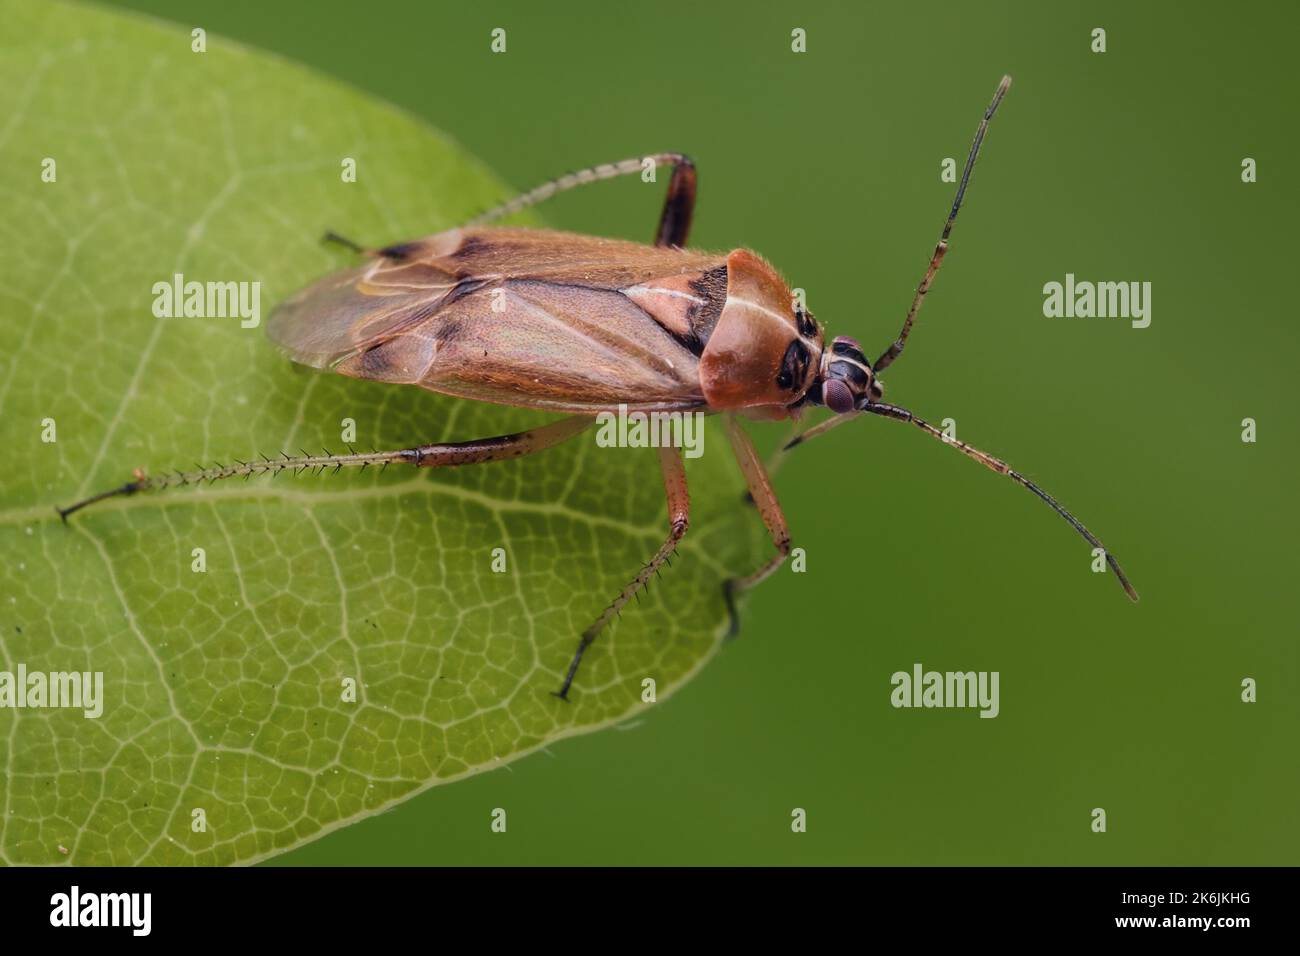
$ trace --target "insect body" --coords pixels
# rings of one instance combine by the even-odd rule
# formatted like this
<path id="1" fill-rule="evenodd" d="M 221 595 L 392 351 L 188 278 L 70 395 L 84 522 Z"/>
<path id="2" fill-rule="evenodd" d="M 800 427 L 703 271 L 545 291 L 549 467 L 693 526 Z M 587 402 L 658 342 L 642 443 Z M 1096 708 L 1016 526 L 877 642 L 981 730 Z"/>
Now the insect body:
<path id="1" fill-rule="evenodd" d="M 311 286 L 275 311 L 267 333 L 297 361 L 359 378 L 415 385 L 459 397 L 577 413 L 594 413 L 624 404 L 635 410 L 733 410 L 760 403 L 783 406 L 809 389 L 821 336 L 809 318 L 801 332 L 791 311 L 790 293 L 770 266 L 744 249 L 721 256 L 543 230 L 486 227 L 455 229 L 401 247 L 401 259 L 389 251 L 360 268 Z"/>
<path id="2" fill-rule="evenodd" d="M 696 172 L 689 158 L 670 152 L 647 158 L 674 168 L 654 245 L 549 231 L 484 225 L 574 186 L 642 171 L 643 158 L 600 166 L 551 181 L 464 226 L 414 241 L 369 251 L 330 234 L 368 257 L 361 265 L 313 284 L 278 307 L 267 324 L 270 337 L 296 361 L 353 377 L 421 387 L 461 398 L 564 412 L 564 419 L 525 432 L 471 441 L 418 446 L 394 451 L 268 459 L 131 482 L 60 510 L 64 517 L 97 500 L 180 484 L 297 468 L 361 466 L 399 462 L 430 468 L 515 458 L 549 448 L 586 430 L 600 412 L 626 410 L 721 413 L 751 497 L 774 542 L 776 554 L 752 574 L 726 583 L 725 594 L 736 630 L 735 595 L 775 572 L 790 551 L 790 536 L 767 471 L 738 419 L 794 419 L 811 407 L 824 406 L 835 415 L 787 444 L 789 448 L 865 412 L 910 423 L 1033 491 L 1101 551 L 1129 596 L 1137 597 L 1117 563 L 1088 530 L 1046 493 L 998 459 L 942 433 L 901 406 L 885 403 L 879 375 L 903 350 L 918 310 L 941 263 L 987 126 L 1011 81 L 1005 76 L 979 125 L 947 222 L 896 341 L 872 363 L 854 340 L 839 336 L 827 344 L 820 326 L 770 264 L 746 249 L 714 255 L 685 249 L 694 204 Z M 657 450 L 668 503 L 669 530 L 663 545 L 581 636 L 557 696 L 566 699 L 584 652 L 600 631 L 667 561 L 687 531 L 690 507 L 680 450 Z"/>

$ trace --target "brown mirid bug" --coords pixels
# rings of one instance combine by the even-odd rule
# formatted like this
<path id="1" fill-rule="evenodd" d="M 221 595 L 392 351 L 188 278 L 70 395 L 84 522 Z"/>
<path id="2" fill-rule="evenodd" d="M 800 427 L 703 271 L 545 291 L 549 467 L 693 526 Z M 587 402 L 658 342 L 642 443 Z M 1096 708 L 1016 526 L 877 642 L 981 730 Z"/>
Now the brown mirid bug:
<path id="1" fill-rule="evenodd" d="M 822 329 L 771 265 L 745 248 L 720 255 L 685 249 L 695 201 L 696 168 L 684 154 L 664 153 L 594 167 L 548 182 L 455 229 L 371 251 L 329 233 L 367 258 L 360 266 L 322 279 L 278 306 L 268 321 L 268 335 L 297 362 L 357 378 L 414 385 L 460 398 L 567 413 L 556 422 L 515 434 L 387 451 L 289 456 L 134 480 L 59 510 L 63 518 L 96 501 L 184 484 L 285 470 L 404 463 L 420 467 L 443 467 L 518 458 L 562 443 L 589 428 L 599 413 L 617 411 L 722 413 L 733 450 L 777 553 L 758 569 L 723 586 L 734 634 L 737 626 L 735 596 L 774 573 L 790 552 L 791 539 L 766 468 L 736 416 L 762 420 L 796 419 L 808 408 L 824 405 L 835 415 L 791 440 L 786 449 L 866 412 L 909 423 L 1035 493 L 1099 550 L 1131 599 L 1138 597 L 1114 558 L 1091 532 L 1042 489 L 993 456 L 946 435 L 905 408 L 884 402 L 880 375 L 903 351 L 918 311 L 943 259 L 985 132 L 1012 80 L 1004 76 L 979 124 L 947 220 L 896 340 L 874 362 L 847 336 L 825 343 Z M 575 186 L 641 172 L 648 161 L 673 167 L 654 245 L 538 229 L 484 226 Z M 681 449 L 661 447 L 657 452 L 667 497 L 669 529 L 665 542 L 580 637 L 557 696 L 566 699 L 585 651 L 600 631 L 669 559 L 688 530 L 689 506 Z"/>

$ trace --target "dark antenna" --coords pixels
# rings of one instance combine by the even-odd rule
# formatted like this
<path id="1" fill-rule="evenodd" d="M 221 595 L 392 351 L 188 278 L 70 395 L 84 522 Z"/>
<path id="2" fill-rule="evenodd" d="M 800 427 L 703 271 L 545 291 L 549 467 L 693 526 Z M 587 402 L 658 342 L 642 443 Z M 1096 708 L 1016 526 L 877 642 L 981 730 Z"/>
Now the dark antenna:
<path id="1" fill-rule="evenodd" d="M 888 367 L 903 351 L 916 316 L 947 251 L 949 238 L 957 216 L 983 140 L 990 121 L 1011 84 L 1012 78 L 1008 75 L 1003 77 L 977 129 L 950 212 L 927 269 L 918 287 L 907 315 L 897 339 L 873 364 L 873 370 L 878 373 Z"/>
<path id="2" fill-rule="evenodd" d="M 863 406 L 861 411 L 913 424 L 931 436 L 956 449 L 997 473 L 1007 476 L 1029 490 L 1048 505 L 1094 547 L 1102 551 L 1106 561 L 1130 599 L 1136 602 L 1140 599 L 1116 560 L 1095 535 L 1049 494 L 1001 460 L 954 438 L 949 438 L 931 424 L 921 419 L 905 408 L 887 403 L 871 403 Z M 829 421 L 843 420 L 858 416 L 852 415 L 841 415 Z"/>

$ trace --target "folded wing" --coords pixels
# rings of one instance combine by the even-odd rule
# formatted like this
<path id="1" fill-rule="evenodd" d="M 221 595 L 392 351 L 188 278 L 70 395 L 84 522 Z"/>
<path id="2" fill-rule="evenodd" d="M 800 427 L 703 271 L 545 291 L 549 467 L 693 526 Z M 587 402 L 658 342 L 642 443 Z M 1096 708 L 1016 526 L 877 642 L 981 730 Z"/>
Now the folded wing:
<path id="1" fill-rule="evenodd" d="M 575 411 L 592 411 L 624 404 L 641 409 L 681 409 L 701 406 L 697 357 L 619 290 L 653 279 L 704 268 L 717 257 L 612 240 L 535 230 L 486 228 L 454 230 L 398 247 L 357 267 L 321 280 L 280 305 L 268 320 L 268 335 L 297 362 L 359 378 L 419 385 L 434 391 L 492 402 Z"/>

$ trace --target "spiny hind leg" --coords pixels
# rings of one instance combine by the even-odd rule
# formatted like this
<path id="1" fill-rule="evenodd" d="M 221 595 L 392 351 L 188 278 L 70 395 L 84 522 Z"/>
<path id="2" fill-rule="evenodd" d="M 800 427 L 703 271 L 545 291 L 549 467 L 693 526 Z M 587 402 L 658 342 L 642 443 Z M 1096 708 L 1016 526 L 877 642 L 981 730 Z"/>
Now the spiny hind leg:
<path id="1" fill-rule="evenodd" d="M 468 226 L 480 225 L 507 217 L 561 193 L 581 186 L 619 177 L 643 173 L 651 162 L 655 168 L 661 165 L 671 166 L 673 170 L 657 230 L 655 245 L 685 247 L 694 209 L 696 185 L 696 171 L 693 161 L 683 153 L 662 152 L 599 165 L 572 172 L 548 181 L 477 216 L 467 222 Z"/>
<path id="2" fill-rule="evenodd" d="M 623 176 L 644 173 L 649 162 L 655 169 L 660 165 L 670 165 L 673 171 L 656 231 L 655 245 L 681 247 L 686 245 L 695 205 L 697 173 L 693 162 L 685 153 L 663 152 L 599 165 L 568 173 L 544 183 L 478 215 L 466 222 L 466 226 L 481 225 L 507 217 L 562 193 L 580 186 Z M 359 254 L 400 260 L 406 257 L 412 244 L 402 243 L 379 249 L 371 249 L 332 231 L 327 231 L 323 240 L 340 244 Z"/>
<path id="3" fill-rule="evenodd" d="M 582 635 L 561 687 L 554 695 L 567 701 L 567 696 L 586 650 L 605 626 L 617 615 L 626 604 L 646 586 L 662 565 L 670 559 L 687 530 L 689 522 L 689 497 L 685 471 L 680 450 L 674 447 L 658 448 L 660 464 L 666 493 L 670 528 L 667 538 L 651 559 Z"/>
<path id="4" fill-rule="evenodd" d="M 431 444 L 391 451 L 355 452 L 338 456 L 327 451 L 320 455 L 265 457 L 192 471 L 171 473 L 149 478 L 138 472 L 133 481 L 82 500 L 66 508 L 56 508 L 65 523 L 71 514 L 104 499 L 181 486 L 238 477 L 249 478 L 259 474 L 277 474 L 286 470 L 298 472 L 308 469 L 337 471 L 345 467 L 385 467 L 396 462 L 421 467 L 448 467 L 519 458 L 545 450 L 573 437 L 593 425 L 594 419 L 582 416 L 571 416 L 549 424 L 518 433 L 461 442 Z"/>
<path id="5" fill-rule="evenodd" d="M 791 541 L 786 520 L 771 484 L 770 478 L 756 449 L 734 416 L 728 416 L 726 420 L 727 431 L 736 457 L 747 483 L 750 497 L 757 508 L 767 528 L 778 553 L 757 570 L 746 576 L 726 580 L 723 586 L 724 598 L 730 618 L 729 637 L 735 637 L 739 630 L 739 617 L 736 605 L 737 596 L 760 583 L 776 571 L 784 562 L 791 550 Z"/>

